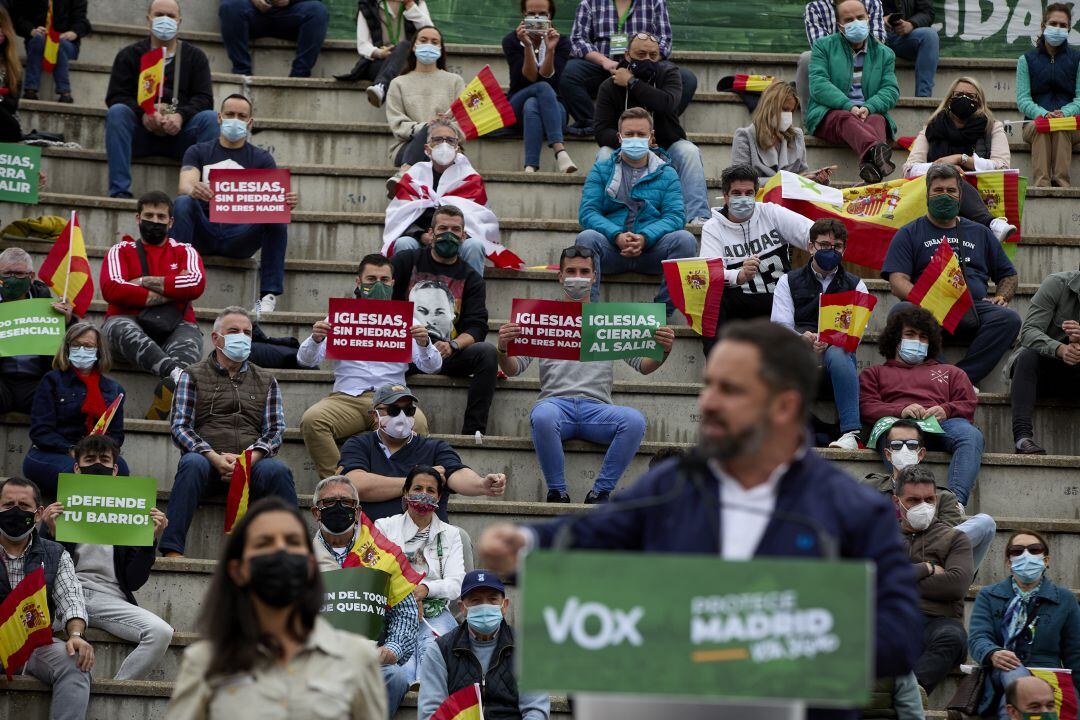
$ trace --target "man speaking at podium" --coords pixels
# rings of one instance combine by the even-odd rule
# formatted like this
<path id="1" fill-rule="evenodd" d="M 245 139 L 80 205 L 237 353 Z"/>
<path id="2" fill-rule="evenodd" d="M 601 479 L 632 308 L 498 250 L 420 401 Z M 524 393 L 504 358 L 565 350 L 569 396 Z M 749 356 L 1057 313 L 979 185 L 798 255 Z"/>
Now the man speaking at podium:
<path id="1" fill-rule="evenodd" d="M 727 560 L 748 560 L 758 556 L 865 559 L 876 566 L 874 597 L 875 676 L 886 677 L 908 674 L 920 652 L 921 621 L 913 571 L 896 529 L 895 513 L 888 501 L 810 450 L 807 431 L 811 401 L 818 387 L 817 359 L 801 337 L 765 320 L 728 323 L 708 358 L 698 405 L 701 415 L 698 449 L 686 459 L 662 462 L 605 507 L 587 514 L 534 526 L 495 525 L 482 534 L 477 547 L 482 566 L 505 573 L 515 570 L 520 552 L 549 547 L 718 555 Z M 810 718 L 855 716 L 855 711 L 810 711 Z"/>

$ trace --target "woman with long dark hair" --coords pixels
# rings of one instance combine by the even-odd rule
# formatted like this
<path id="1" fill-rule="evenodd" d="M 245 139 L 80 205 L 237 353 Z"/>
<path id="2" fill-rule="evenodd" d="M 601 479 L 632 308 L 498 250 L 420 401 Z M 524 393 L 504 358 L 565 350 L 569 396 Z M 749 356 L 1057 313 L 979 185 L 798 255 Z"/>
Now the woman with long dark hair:
<path id="1" fill-rule="evenodd" d="M 16 116 L 18 105 L 22 69 L 16 45 L 16 35 L 10 14 L 4 5 L 0 4 L 0 142 L 18 143 L 22 138 L 22 131 Z"/>
<path id="2" fill-rule="evenodd" d="M 298 508 L 272 496 L 253 504 L 228 536 L 205 601 L 200 625 L 203 640 L 191 646 L 186 652 L 167 713 L 170 720 L 228 720 L 268 716 L 300 720 L 330 717 L 357 720 L 385 720 L 386 696 L 374 642 L 334 628 L 317 616 L 325 596 L 310 537 Z"/>

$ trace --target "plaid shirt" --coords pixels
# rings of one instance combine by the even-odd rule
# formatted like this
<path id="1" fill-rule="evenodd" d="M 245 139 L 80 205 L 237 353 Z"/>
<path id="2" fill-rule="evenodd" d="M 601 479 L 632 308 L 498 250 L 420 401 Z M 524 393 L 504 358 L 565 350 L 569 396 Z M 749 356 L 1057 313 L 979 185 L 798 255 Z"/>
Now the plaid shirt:
<path id="1" fill-rule="evenodd" d="M 818 40 L 837 31 L 835 19 L 835 6 L 832 0 L 813 0 L 807 3 L 804 12 L 804 21 L 807 38 L 811 46 Z M 881 0 L 863 0 L 868 12 L 871 35 L 880 42 L 884 43 L 886 39 L 884 23 L 884 13 Z"/>
<path id="2" fill-rule="evenodd" d="M 71 619 L 80 619 L 86 622 L 87 614 L 82 587 L 76 575 L 74 565 L 69 553 L 65 550 L 61 556 L 56 577 L 52 588 L 46 590 L 51 594 L 57 615 L 65 627 Z M 36 531 L 31 537 L 24 552 L 17 557 L 12 557 L 4 549 L 3 556 L 10 587 L 14 589 L 25 577 L 23 558 L 38 538 Z"/>
<path id="3" fill-rule="evenodd" d="M 605 56 L 610 56 L 610 37 L 618 32 L 619 15 L 614 0 L 582 0 L 577 9 L 571 35 L 571 42 L 574 56 L 583 58 L 590 52 L 598 52 Z M 665 58 L 670 55 L 672 46 L 672 34 L 665 0 L 634 0 L 622 31 L 630 38 L 640 31 L 658 36 L 661 56 Z"/>
<path id="4" fill-rule="evenodd" d="M 172 430 L 174 441 L 180 448 L 187 452 L 205 453 L 214 449 L 195 432 L 196 387 L 185 370 L 179 379 L 174 396 Z M 271 377 L 264 410 L 263 433 L 250 447 L 263 451 L 266 457 L 271 457 L 276 454 L 281 445 L 285 428 L 285 419 L 282 396 L 276 378 Z M 249 368 L 246 360 L 238 371 L 243 374 Z"/>

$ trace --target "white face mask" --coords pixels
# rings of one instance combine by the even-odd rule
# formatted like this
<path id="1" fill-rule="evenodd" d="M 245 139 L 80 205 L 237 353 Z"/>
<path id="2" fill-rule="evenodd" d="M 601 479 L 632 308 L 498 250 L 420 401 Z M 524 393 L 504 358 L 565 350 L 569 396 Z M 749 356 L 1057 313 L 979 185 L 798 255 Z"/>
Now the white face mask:
<path id="1" fill-rule="evenodd" d="M 562 283 L 565 294 L 572 300 L 580 301 L 588 295 L 592 285 L 592 279 L 581 277 L 566 277 Z"/>
<path id="2" fill-rule="evenodd" d="M 414 418 L 407 416 L 403 411 L 396 416 L 384 415 L 379 414 L 379 428 L 388 436 L 395 439 L 402 440 L 409 438 L 413 434 L 414 422 Z"/>
<path id="3" fill-rule="evenodd" d="M 457 154 L 457 149 L 445 143 L 441 143 L 430 150 L 430 155 L 433 162 L 439 165 L 446 166 L 453 163 Z"/>
<path id="4" fill-rule="evenodd" d="M 905 446 L 899 450 L 890 450 L 890 461 L 893 466 L 898 472 L 908 467 L 914 466 L 919 464 L 918 451 Z"/>
<path id="5" fill-rule="evenodd" d="M 932 522 L 936 513 L 936 509 L 935 505 L 928 503 L 920 503 L 914 507 L 906 510 L 906 520 L 909 526 L 918 533 L 927 529 Z"/>
<path id="6" fill-rule="evenodd" d="M 793 123 L 793 112 L 782 111 L 780 114 L 780 120 L 778 128 L 779 132 L 785 132 L 790 129 Z"/>

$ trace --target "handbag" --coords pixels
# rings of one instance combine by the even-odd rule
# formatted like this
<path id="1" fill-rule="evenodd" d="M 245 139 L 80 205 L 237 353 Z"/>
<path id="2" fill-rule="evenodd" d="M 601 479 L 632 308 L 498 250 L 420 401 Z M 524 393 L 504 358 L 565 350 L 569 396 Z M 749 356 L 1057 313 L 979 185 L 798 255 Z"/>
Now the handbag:
<path id="1" fill-rule="evenodd" d="M 159 343 L 170 336 L 183 319 L 183 312 L 173 301 L 158 305 L 147 307 L 140 311 L 137 317 L 138 324 L 149 337 Z M 140 260 L 143 276 L 150 276 L 147 258 L 143 244 L 140 240 L 135 243 L 138 256 Z"/>
<path id="2" fill-rule="evenodd" d="M 986 680 L 986 670 L 980 666 L 962 679 L 958 685 L 956 690 L 946 706 L 950 719 L 959 714 L 977 717 L 983 694 L 984 684 Z"/>

